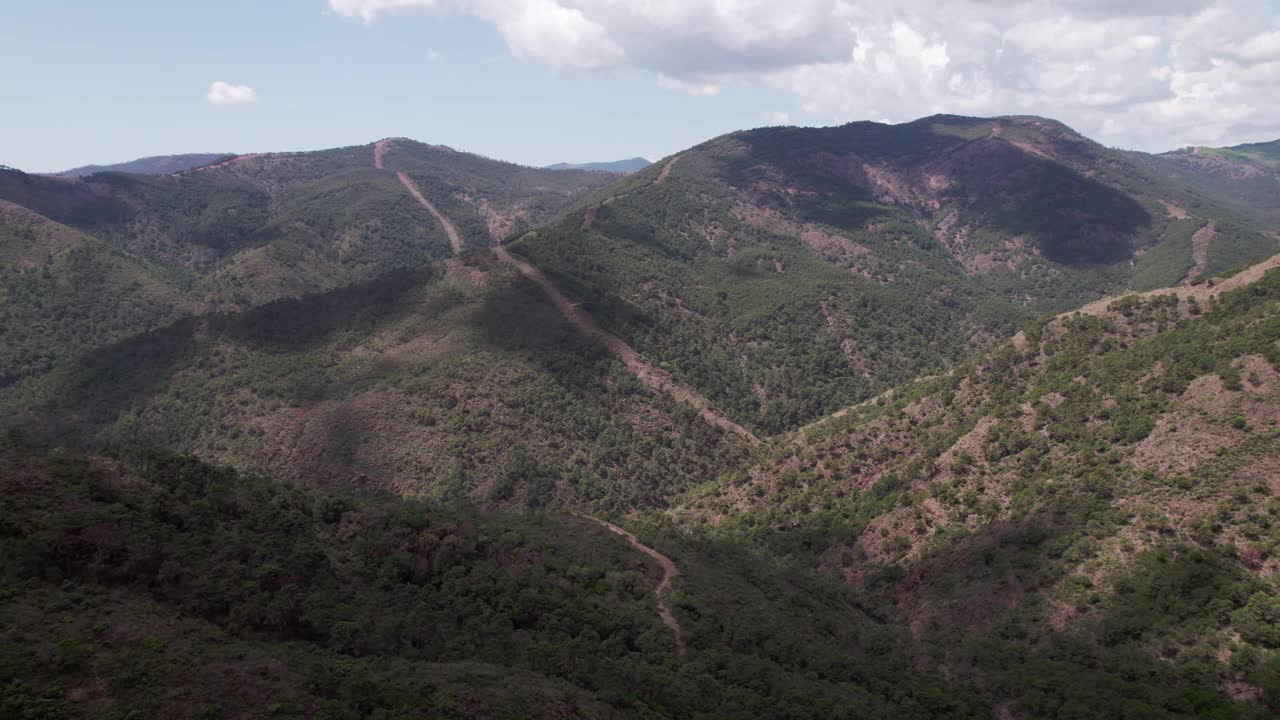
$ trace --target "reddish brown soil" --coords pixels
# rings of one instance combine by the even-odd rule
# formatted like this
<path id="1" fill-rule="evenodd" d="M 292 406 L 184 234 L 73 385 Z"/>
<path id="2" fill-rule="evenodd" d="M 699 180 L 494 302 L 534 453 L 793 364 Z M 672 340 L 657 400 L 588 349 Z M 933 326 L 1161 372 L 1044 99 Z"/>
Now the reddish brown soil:
<path id="1" fill-rule="evenodd" d="M 1192 269 L 1188 273 L 1185 282 L 1191 282 L 1202 276 L 1207 266 L 1209 245 L 1216 235 L 1216 221 L 1210 221 L 1209 223 L 1195 232 L 1192 237 L 1192 256 L 1194 264 Z"/>
<path id="2" fill-rule="evenodd" d="M 669 175 L 673 166 L 680 157 L 676 156 L 667 161 L 659 172 L 659 174 L 654 182 L 656 184 L 663 182 Z"/>
<path id="3" fill-rule="evenodd" d="M 391 141 L 384 139 L 374 144 L 374 163 L 376 169 L 384 169 L 383 159 L 387 146 Z"/>
<path id="4" fill-rule="evenodd" d="M 653 366 L 622 339 L 601 329 L 591 318 L 581 311 L 537 268 L 512 256 L 505 248 L 500 246 L 493 249 L 499 259 L 517 269 L 520 273 L 543 289 L 564 318 L 584 333 L 599 340 L 623 361 L 627 368 L 643 383 L 656 392 L 666 393 L 676 400 L 693 408 L 710 424 L 737 435 L 753 445 L 759 445 L 759 439 L 746 429 L 732 421 L 713 407 L 709 401 L 692 388 L 676 380 L 664 371 Z"/>
<path id="5" fill-rule="evenodd" d="M 685 657 L 687 650 L 680 626 L 669 605 L 663 596 L 664 592 L 671 588 L 674 578 L 680 575 L 679 569 L 671 559 L 655 550 L 641 543 L 633 534 L 618 526 L 591 516 L 584 516 L 626 539 L 631 546 L 650 556 L 659 563 L 663 570 L 663 576 L 655 592 L 657 610 L 663 622 L 674 634 L 678 656 Z"/>

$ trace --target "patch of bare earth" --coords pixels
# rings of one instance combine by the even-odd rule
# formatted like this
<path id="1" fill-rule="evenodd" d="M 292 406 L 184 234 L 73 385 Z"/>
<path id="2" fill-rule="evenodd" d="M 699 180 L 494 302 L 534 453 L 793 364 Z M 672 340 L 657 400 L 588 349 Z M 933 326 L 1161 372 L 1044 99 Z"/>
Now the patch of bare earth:
<path id="1" fill-rule="evenodd" d="M 490 236 L 495 242 L 502 242 L 513 236 L 518 228 L 522 226 L 527 220 L 527 211 L 519 206 L 505 211 L 495 208 L 487 198 L 481 197 L 474 197 L 466 193 L 458 195 L 459 199 L 475 207 L 485 220 L 487 229 Z M 594 208 L 588 210 L 594 217 Z"/>
<path id="2" fill-rule="evenodd" d="M 1189 219 L 1190 216 L 1188 211 L 1184 208 L 1167 201 L 1161 199 L 1160 203 L 1164 206 L 1169 217 L 1178 220 L 1184 220 Z"/>
<path id="3" fill-rule="evenodd" d="M 1192 235 L 1192 251 L 1193 267 L 1189 270 L 1184 282 L 1189 283 L 1201 277 L 1207 267 L 1209 246 L 1216 235 L 1216 221 L 1211 221 Z"/>
<path id="4" fill-rule="evenodd" d="M 675 163 L 678 161 L 680 156 L 673 157 L 664 164 L 653 184 L 659 184 L 666 180 L 669 176 Z"/>

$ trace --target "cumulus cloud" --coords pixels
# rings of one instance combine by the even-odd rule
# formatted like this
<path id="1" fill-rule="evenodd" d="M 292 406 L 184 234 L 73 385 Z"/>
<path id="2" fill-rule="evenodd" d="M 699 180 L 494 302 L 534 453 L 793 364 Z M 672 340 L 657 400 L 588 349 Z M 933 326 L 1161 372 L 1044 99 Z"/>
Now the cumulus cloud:
<path id="1" fill-rule="evenodd" d="M 334 13 L 371 22 L 406 11 L 469 13 L 493 23 L 514 56 L 564 70 L 597 70 L 627 65 L 654 72 L 661 87 L 692 95 L 715 95 L 726 83 L 759 83 L 794 95 L 802 109 L 833 120 L 882 119 L 902 121 L 937 112 L 989 115 L 1027 113 L 1053 116 L 1113 144 L 1150 148 L 1256 140 L 1280 135 L 1280 29 L 1270 0 L 962 0 L 941 4 L 928 0 L 875 3 L 862 0 L 550 0 L 328 0 Z"/>
<path id="2" fill-rule="evenodd" d="M 252 104 L 258 101 L 257 93 L 251 88 L 245 85 L 236 85 L 219 80 L 212 83 L 207 93 L 207 101 L 215 105 L 231 105 Z"/>

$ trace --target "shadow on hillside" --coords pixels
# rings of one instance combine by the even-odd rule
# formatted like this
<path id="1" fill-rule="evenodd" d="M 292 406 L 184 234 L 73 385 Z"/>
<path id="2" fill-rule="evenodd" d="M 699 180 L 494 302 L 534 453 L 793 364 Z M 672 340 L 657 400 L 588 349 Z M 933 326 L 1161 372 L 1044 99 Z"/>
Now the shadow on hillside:
<path id="1" fill-rule="evenodd" d="M 897 604 L 899 612 L 917 625 L 920 645 L 933 648 L 947 666 L 965 668 L 996 698 L 1014 701 L 1019 715 L 1054 718 L 1071 706 L 1071 717 L 1113 716 L 1121 708 L 1130 717 L 1255 717 L 1248 706 L 1236 705 L 1218 693 L 1217 663 L 1202 663 L 1186 654 L 1157 656 L 1160 647 L 1185 648 L 1218 631 L 1232 610 L 1246 603 L 1252 584 L 1238 562 L 1213 550 L 1159 543 L 1139 553 L 1121 577 L 1105 575 L 1083 615 L 1069 604 L 1047 602 L 1073 574 L 1075 567 L 1097 549 L 1109 503 L 1086 498 L 1061 498 L 1043 512 L 1016 524 L 995 524 L 916 563 L 906 574 L 873 591 Z"/>
<path id="2" fill-rule="evenodd" d="M 276 351 L 301 352 L 332 341 L 338 333 L 369 331 L 378 323 L 394 315 L 408 311 L 406 299 L 410 294 L 442 276 L 438 265 L 418 269 L 397 270 L 372 280 L 301 298 L 277 300 L 238 315 L 223 316 L 217 320 L 217 333 L 258 349 Z"/>
<path id="3" fill-rule="evenodd" d="M 957 206 L 969 221 L 1011 236 L 1025 235 L 1035 240 L 1045 258 L 1068 265 L 1111 264 L 1128 258 L 1133 253 L 1133 237 L 1153 222 L 1151 215 L 1129 196 L 1062 163 L 1035 154 L 1004 140 L 986 137 L 967 139 L 934 133 L 928 124 L 887 126 L 870 123 L 857 123 L 819 130 L 772 128 L 741 134 L 740 139 L 752 150 L 726 166 L 729 181 L 740 187 L 772 188 L 760 201 L 799 213 L 808 219 L 848 229 L 860 228 L 880 215 L 899 211 L 877 201 L 885 193 L 896 196 L 891 202 L 914 214 L 932 212 L 921 204 L 926 199 Z M 941 189 L 932 186 L 939 177 L 948 181 Z"/>
<path id="4" fill-rule="evenodd" d="M 493 289 L 475 314 L 475 322 L 481 341 L 494 350 L 519 355 L 546 372 L 570 392 L 582 393 L 600 382 L 610 371 L 611 354 L 603 344 L 585 335 L 566 321 L 540 288 L 522 276 Z"/>
<path id="5" fill-rule="evenodd" d="M 52 178 L 13 171 L 0 171 L 0 198 L 25 207 L 58 223 L 83 228 L 104 224 L 126 223 L 136 215 L 135 209 L 123 200 L 113 195 L 107 186 L 89 181 Z"/>
<path id="6" fill-rule="evenodd" d="M 436 267 L 394 272 L 375 280 L 297 299 L 278 300 L 242 313 L 185 318 L 160 329 L 133 336 L 63 364 L 46 382 L 41 400 L 31 410 L 28 418 L 39 433 L 60 442 L 82 445 L 135 409 L 145 407 L 191 364 L 194 373 L 205 372 L 201 364 L 206 358 L 202 352 L 210 342 L 229 341 L 263 353 L 302 356 L 349 333 L 367 333 L 393 315 L 416 309 L 406 298 L 441 273 Z M 175 428 L 195 409 L 180 402 L 164 406 L 166 424 L 136 431 L 139 436 L 122 440 L 160 447 L 180 447 L 182 439 Z M 306 388 L 318 381 L 309 377 L 292 378 L 296 399 L 306 401 L 322 399 Z"/>

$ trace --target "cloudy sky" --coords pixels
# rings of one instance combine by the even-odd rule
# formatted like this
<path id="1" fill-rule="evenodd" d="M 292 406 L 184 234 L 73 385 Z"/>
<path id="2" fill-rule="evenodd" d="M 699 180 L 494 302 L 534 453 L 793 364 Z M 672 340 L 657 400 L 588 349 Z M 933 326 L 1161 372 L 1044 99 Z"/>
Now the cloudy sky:
<path id="1" fill-rule="evenodd" d="M 529 164 L 665 155 L 722 132 L 766 124 L 832 125 L 852 120 L 904 121 L 939 112 L 979 115 L 1025 113 L 1054 117 L 1109 145 L 1150 150 L 1280 139 L 1280 0 L 970 0 L 966 2 L 827 0 L 233 0 L 199 2 L 64 0 L 6 6 L 0 37 L 0 162 L 39 172 L 161 153 L 314 149 L 403 135 Z"/>

